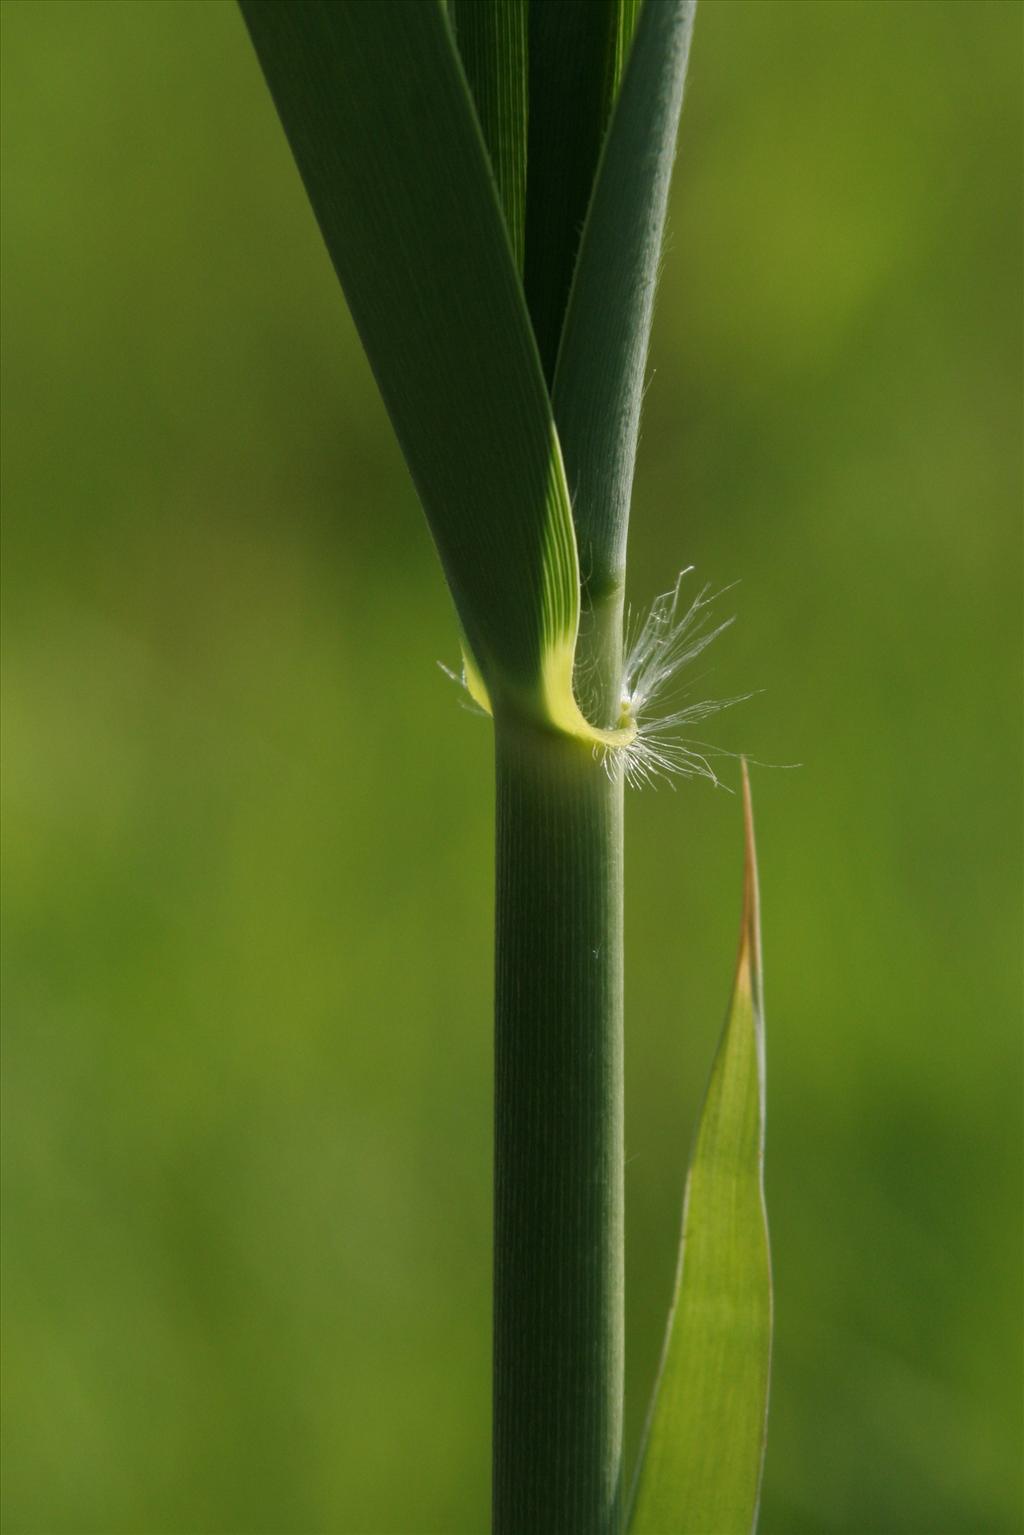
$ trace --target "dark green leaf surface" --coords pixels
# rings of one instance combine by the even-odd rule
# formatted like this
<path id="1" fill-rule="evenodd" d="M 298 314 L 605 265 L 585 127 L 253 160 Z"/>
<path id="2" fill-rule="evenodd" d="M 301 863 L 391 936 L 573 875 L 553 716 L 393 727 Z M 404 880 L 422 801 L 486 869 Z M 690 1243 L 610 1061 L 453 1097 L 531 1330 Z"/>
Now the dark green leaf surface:
<path id="1" fill-rule="evenodd" d="M 448 13 L 490 158 L 517 268 L 522 270 L 525 239 L 528 112 L 528 0 L 449 0 Z"/>
<path id="2" fill-rule="evenodd" d="M 631 1535 L 749 1535 L 756 1523 L 765 1440 L 772 1325 L 771 1273 L 763 1190 L 764 1091 L 764 1031 L 757 868 L 749 784 L 744 764 L 746 851 L 743 920 L 733 997 L 708 1086 L 687 1181 L 677 1286 L 630 1524 Z"/>
<path id="3" fill-rule="evenodd" d="M 553 377 L 574 267 L 603 141 L 638 8 L 638 0 L 532 0 L 529 9 L 529 168 L 524 279 L 527 301 L 547 380 Z"/>
<path id="4" fill-rule="evenodd" d="M 549 402 L 485 146 L 441 0 L 331 0 L 242 0 L 243 13 L 326 242 L 429 520 L 465 634 L 496 703 L 507 693 L 536 701 L 549 654 L 571 650 L 578 618 L 579 584 L 571 516 Z"/>
<path id="5" fill-rule="evenodd" d="M 643 7 L 604 147 L 580 248 L 559 351 L 553 398 L 572 496 L 581 565 L 595 599 L 623 580 L 629 512 L 646 363 L 671 173 L 696 0 L 649 0 Z"/>

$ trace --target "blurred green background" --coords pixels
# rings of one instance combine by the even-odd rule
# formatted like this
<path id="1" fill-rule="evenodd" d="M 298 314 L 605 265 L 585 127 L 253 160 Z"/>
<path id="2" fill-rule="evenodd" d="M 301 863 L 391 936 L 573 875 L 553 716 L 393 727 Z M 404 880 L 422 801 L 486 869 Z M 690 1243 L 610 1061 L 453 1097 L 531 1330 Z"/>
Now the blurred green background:
<path id="1" fill-rule="evenodd" d="M 11 1535 L 480 1535 L 488 1523 L 491 759 L 488 726 L 465 713 L 434 661 L 456 659 L 456 630 L 422 518 L 235 8 L 229 3 L 8 3 L 3 6 L 4 221 L 5 1529 Z M 631 596 L 642 605 L 687 563 L 729 593 L 739 623 L 717 645 L 709 691 L 764 690 L 712 727 L 718 743 L 799 771 L 756 771 L 769 1003 L 769 1194 L 777 1288 L 777 1337 L 763 1535 L 988 1535 L 1021 1530 L 1020 621 L 1021 7 L 1002 3 L 703 3 L 691 63 L 633 521 Z M 730 986 L 742 873 L 738 800 L 696 784 L 631 798 L 628 815 L 628 1283 L 630 1448 L 636 1444 L 670 1293 L 683 1171 L 695 1112 Z"/>

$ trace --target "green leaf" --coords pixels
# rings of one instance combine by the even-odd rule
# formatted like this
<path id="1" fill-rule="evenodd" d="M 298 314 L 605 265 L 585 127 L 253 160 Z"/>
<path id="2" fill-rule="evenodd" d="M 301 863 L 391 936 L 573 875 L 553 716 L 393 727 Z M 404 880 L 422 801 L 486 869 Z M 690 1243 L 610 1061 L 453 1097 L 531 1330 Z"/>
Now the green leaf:
<path id="1" fill-rule="evenodd" d="M 448 0 L 448 13 L 492 165 L 516 266 L 522 271 L 525 237 L 528 122 L 528 0 Z"/>
<path id="2" fill-rule="evenodd" d="M 640 0 L 529 0 L 529 143 L 524 286 L 546 378 L 552 380 L 577 253 L 603 142 Z"/>
<path id="3" fill-rule="evenodd" d="M 688 1175 L 676 1292 L 633 1505 L 630 1535 L 750 1535 L 756 1523 L 766 1430 L 772 1315 L 770 1262 L 763 1189 L 764 1086 L 764 1034 L 758 885 L 749 781 L 744 763 L 746 849 L 743 918 L 733 997 L 708 1086 Z"/>
<path id="4" fill-rule="evenodd" d="M 423 504 L 469 645 L 495 707 L 525 708 L 544 719 L 586 728 L 573 699 L 570 676 L 579 616 L 578 565 L 568 495 L 550 405 L 486 147 L 441 0 L 241 0 L 242 10 L 323 235 Z"/>
<path id="5" fill-rule="evenodd" d="M 643 6 L 605 142 L 577 260 L 560 347 L 553 391 L 554 408 L 572 496 L 580 559 L 592 601 L 623 583 L 627 532 L 648 347 L 669 190 L 696 0 L 658 0 Z"/>

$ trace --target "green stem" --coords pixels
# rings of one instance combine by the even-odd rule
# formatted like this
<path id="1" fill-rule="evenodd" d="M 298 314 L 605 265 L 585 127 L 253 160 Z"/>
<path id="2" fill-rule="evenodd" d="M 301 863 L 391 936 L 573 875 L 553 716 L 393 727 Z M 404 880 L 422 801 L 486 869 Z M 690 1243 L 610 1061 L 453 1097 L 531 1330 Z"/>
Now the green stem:
<path id="1" fill-rule="evenodd" d="M 623 1372 L 622 784 L 585 745 L 508 720 L 496 722 L 497 830 L 495 1108 L 494 1535 L 613 1535 L 619 1530 Z"/>
<path id="2" fill-rule="evenodd" d="M 624 603 L 624 576 L 609 575 L 602 578 L 595 576 L 584 584 L 581 594 L 581 614 L 575 661 L 574 687 L 581 707 L 589 720 L 606 728 L 615 728 L 621 723 L 622 703 L 622 670 Z"/>

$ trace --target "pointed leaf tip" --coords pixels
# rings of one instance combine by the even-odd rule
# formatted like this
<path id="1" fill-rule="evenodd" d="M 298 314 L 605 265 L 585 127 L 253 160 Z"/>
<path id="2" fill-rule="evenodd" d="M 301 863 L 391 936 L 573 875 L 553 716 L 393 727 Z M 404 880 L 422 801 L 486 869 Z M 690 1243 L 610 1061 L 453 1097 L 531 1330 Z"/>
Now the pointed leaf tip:
<path id="1" fill-rule="evenodd" d="M 744 756 L 741 760 L 744 828 L 744 873 L 743 906 L 740 945 L 737 966 L 736 985 L 745 984 L 750 994 L 755 1014 L 755 1024 L 759 1033 L 763 1033 L 763 986 L 759 883 L 751 788 L 747 761 Z"/>

